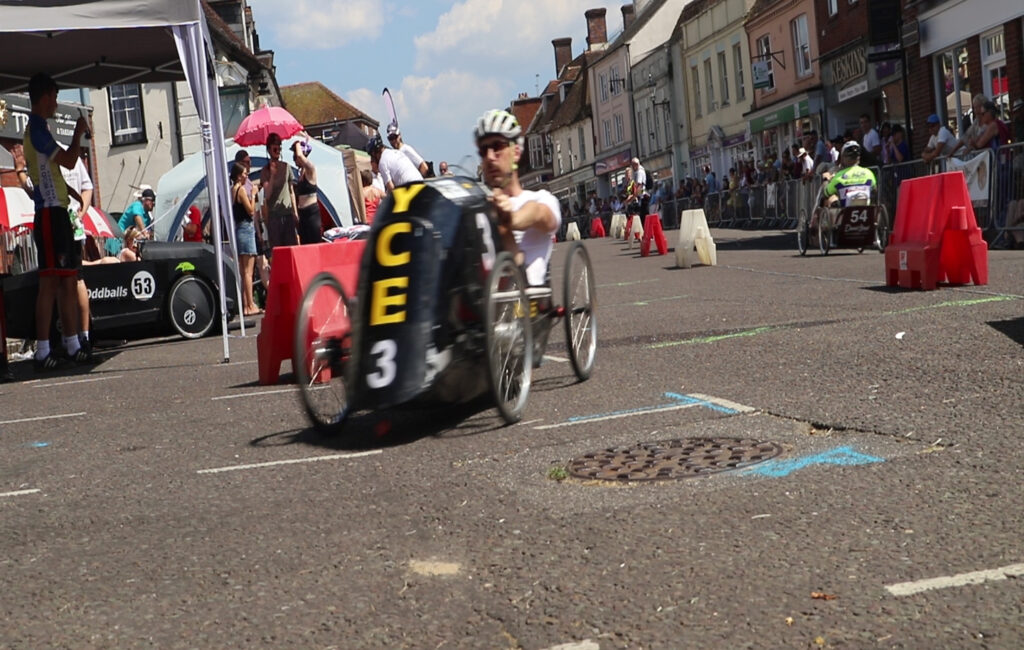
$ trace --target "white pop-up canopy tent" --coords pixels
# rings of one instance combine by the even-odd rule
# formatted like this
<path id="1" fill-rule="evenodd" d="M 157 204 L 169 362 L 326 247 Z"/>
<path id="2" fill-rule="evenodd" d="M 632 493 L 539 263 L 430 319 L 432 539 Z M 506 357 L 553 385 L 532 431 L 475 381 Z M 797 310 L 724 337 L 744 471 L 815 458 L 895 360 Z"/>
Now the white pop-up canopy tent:
<path id="1" fill-rule="evenodd" d="M 101 87 L 119 83 L 167 82 L 185 79 L 189 83 L 201 124 L 205 168 L 210 187 L 218 188 L 211 210 L 215 225 L 220 223 L 222 215 L 230 215 L 229 195 L 219 95 L 212 64 L 214 58 L 211 38 L 199 0 L 0 0 L 0 92 L 24 91 L 31 76 L 38 72 L 46 72 L 62 87 Z M 227 316 L 220 226 L 213 229 L 218 266 L 224 361 L 229 359 Z"/>

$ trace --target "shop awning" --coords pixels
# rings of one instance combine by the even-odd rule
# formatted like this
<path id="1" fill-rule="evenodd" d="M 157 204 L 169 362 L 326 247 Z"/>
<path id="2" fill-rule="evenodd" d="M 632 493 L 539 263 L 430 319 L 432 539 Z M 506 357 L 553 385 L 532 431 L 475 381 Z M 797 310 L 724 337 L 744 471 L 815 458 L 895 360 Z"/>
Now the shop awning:
<path id="1" fill-rule="evenodd" d="M 751 134 L 759 133 L 773 127 L 791 122 L 802 117 L 810 115 L 810 107 L 807 99 L 794 102 L 764 110 L 753 114 L 749 121 Z"/>

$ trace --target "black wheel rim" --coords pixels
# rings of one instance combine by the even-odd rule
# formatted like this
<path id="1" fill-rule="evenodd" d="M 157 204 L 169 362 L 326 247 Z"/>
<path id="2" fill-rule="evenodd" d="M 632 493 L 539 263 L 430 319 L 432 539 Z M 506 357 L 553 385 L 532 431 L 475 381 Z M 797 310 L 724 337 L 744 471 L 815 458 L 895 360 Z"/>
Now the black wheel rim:
<path id="1" fill-rule="evenodd" d="M 203 280 L 194 276 L 184 276 L 178 280 L 172 288 L 169 298 L 169 312 L 172 324 L 178 333 L 185 338 L 199 338 L 208 333 L 212 326 L 216 315 L 216 306 L 214 294 L 209 285 Z"/>
<path id="2" fill-rule="evenodd" d="M 321 274 L 312 281 L 303 296 L 295 326 L 293 358 L 295 365 L 294 371 L 304 407 L 310 420 L 317 429 L 335 433 L 349 413 L 350 397 L 346 374 L 349 361 L 351 341 L 351 304 L 339 282 L 330 274 Z"/>
<path id="3" fill-rule="evenodd" d="M 591 374 L 596 354 L 597 340 L 597 325 L 594 311 L 595 297 L 595 285 L 593 271 L 586 249 L 581 243 L 573 246 L 567 258 L 564 279 L 564 298 L 566 342 L 571 364 L 580 382 L 586 380 Z"/>

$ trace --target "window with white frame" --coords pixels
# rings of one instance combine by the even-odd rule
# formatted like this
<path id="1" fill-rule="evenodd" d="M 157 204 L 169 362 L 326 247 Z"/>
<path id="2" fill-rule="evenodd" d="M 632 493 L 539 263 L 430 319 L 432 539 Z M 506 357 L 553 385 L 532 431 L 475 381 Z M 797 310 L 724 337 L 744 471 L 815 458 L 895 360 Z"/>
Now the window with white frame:
<path id="1" fill-rule="evenodd" d="M 604 147 L 606 148 L 610 147 L 612 142 L 611 133 L 611 124 L 610 120 L 605 119 L 607 120 L 603 120 L 603 135 Z"/>
<path id="2" fill-rule="evenodd" d="M 737 102 L 745 100 L 744 65 L 744 59 L 741 45 L 738 43 L 733 46 L 733 55 L 735 68 L 736 90 L 736 98 Z"/>
<path id="3" fill-rule="evenodd" d="M 813 64 L 811 58 L 808 29 L 807 18 L 806 14 L 801 14 L 791 22 L 791 31 L 793 40 L 794 52 L 794 57 L 796 60 L 796 71 L 798 77 L 805 77 L 813 74 Z"/>
<path id="4" fill-rule="evenodd" d="M 538 135 L 530 135 L 528 144 L 531 168 L 536 169 L 544 167 L 542 138 Z"/>
<path id="5" fill-rule="evenodd" d="M 624 128 L 624 122 L 621 114 L 616 113 L 614 116 L 615 136 L 615 144 L 621 143 L 624 139 L 625 135 Z"/>
<path id="6" fill-rule="evenodd" d="M 761 89 L 766 93 L 775 89 L 772 55 L 771 40 L 770 34 L 766 34 L 757 40 L 758 63 L 763 67 L 768 84 Z M 755 88 L 758 87 L 758 77 L 754 77 Z"/>
<path id="7" fill-rule="evenodd" d="M 691 87 L 694 95 L 695 107 L 695 113 L 696 117 L 700 117 L 703 115 L 702 110 L 701 89 L 699 79 L 699 74 L 698 67 L 694 65 L 691 68 Z"/>
<path id="8" fill-rule="evenodd" d="M 724 51 L 717 52 L 717 63 L 719 71 L 719 78 L 721 98 L 721 104 L 723 107 L 729 105 L 730 101 L 729 93 L 727 57 Z"/>
<path id="9" fill-rule="evenodd" d="M 1007 119 L 1009 112 L 1008 78 L 1007 69 L 1004 36 L 1001 28 L 981 36 L 981 53 L 984 81 L 985 85 L 983 92 L 1000 108 L 1003 119 Z"/>
<path id="10" fill-rule="evenodd" d="M 625 84 L 620 77 L 617 65 L 613 65 L 610 70 L 610 77 L 611 95 L 617 95 L 621 93 Z"/>
<path id="11" fill-rule="evenodd" d="M 581 163 L 585 162 L 587 158 L 586 149 L 586 141 L 584 135 L 584 129 L 581 125 L 578 129 L 579 155 L 579 159 Z"/>
<path id="12" fill-rule="evenodd" d="M 838 12 L 838 0 L 827 0 L 827 4 L 828 16 L 835 16 Z"/>
<path id="13" fill-rule="evenodd" d="M 608 84 L 607 77 L 603 72 L 599 76 L 599 83 L 600 101 L 603 103 L 607 101 L 609 97 L 608 90 Z"/>
<path id="14" fill-rule="evenodd" d="M 117 145 L 144 142 L 146 138 L 140 84 L 117 84 L 109 87 L 108 94 L 110 109 L 112 133 L 112 144 Z"/>
<path id="15" fill-rule="evenodd" d="M 707 98 L 707 113 L 710 114 L 715 111 L 715 104 L 714 85 L 712 73 L 711 60 L 709 58 L 704 60 L 703 64 Z"/>

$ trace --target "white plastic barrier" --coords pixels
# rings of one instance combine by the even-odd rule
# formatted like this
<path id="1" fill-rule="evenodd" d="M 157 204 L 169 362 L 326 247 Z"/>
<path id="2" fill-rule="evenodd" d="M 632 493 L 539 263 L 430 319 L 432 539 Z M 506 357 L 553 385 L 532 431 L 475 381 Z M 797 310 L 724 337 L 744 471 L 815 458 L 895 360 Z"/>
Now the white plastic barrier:
<path id="1" fill-rule="evenodd" d="M 711 235 L 703 209 L 684 210 L 680 218 L 679 241 L 675 249 L 677 266 L 688 269 L 696 263 L 713 266 L 717 264 L 717 255 L 716 246 Z"/>
<path id="2" fill-rule="evenodd" d="M 641 221 L 641 217 L 638 215 L 634 215 L 631 221 L 630 232 L 627 237 L 629 244 L 629 249 L 632 249 L 635 243 L 639 244 L 643 237 L 644 231 Z"/>
<path id="3" fill-rule="evenodd" d="M 625 234 L 625 228 L 627 221 L 626 215 L 622 213 L 615 213 L 611 216 L 609 237 L 622 239 Z"/>
<path id="4" fill-rule="evenodd" d="M 569 241 L 576 241 L 582 239 L 576 222 L 571 222 L 567 225 L 566 240 Z"/>

